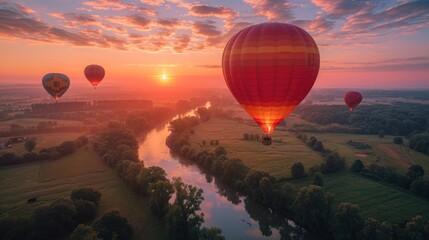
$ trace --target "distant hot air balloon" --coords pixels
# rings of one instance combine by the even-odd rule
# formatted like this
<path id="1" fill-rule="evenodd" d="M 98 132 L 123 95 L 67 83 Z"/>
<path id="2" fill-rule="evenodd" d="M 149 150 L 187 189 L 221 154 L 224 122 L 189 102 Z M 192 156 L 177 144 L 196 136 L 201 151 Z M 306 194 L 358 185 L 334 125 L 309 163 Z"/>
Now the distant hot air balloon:
<path id="1" fill-rule="evenodd" d="M 290 24 L 269 22 L 250 26 L 236 33 L 228 42 L 223 52 L 222 65 L 224 77 L 229 89 L 238 102 L 259 125 L 264 132 L 263 144 L 271 144 L 271 134 L 279 123 L 294 110 L 310 91 L 318 75 L 320 60 L 318 48 L 312 37 L 305 30 Z"/>
<path id="2" fill-rule="evenodd" d="M 347 92 L 344 97 L 344 100 L 349 109 L 349 111 L 352 111 L 362 100 L 362 96 L 359 92 L 351 91 L 349 92 Z"/>
<path id="3" fill-rule="evenodd" d="M 89 82 L 96 88 L 99 83 L 101 82 L 105 75 L 105 71 L 103 67 L 98 65 L 92 64 L 93 65 L 89 65 L 85 68 L 84 73 Z"/>
<path id="4" fill-rule="evenodd" d="M 42 84 L 46 91 L 57 101 L 68 89 L 70 85 L 70 81 L 68 77 L 65 75 L 61 73 L 47 73 L 42 79 Z"/>

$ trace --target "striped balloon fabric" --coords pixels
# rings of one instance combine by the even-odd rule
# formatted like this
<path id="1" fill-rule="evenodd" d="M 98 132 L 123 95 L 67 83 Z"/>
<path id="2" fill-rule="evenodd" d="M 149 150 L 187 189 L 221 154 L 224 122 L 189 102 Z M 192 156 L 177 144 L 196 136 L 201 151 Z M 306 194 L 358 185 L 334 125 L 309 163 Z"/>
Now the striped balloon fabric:
<path id="1" fill-rule="evenodd" d="M 318 48 L 312 37 L 304 30 L 296 26 L 289 24 L 271 22 L 254 25 L 246 28 L 235 34 L 229 41 L 224 49 L 222 63 L 224 77 L 229 89 L 236 99 L 247 112 L 259 125 L 266 134 L 271 134 L 279 123 L 294 110 L 310 91 L 318 75 L 320 60 Z"/>

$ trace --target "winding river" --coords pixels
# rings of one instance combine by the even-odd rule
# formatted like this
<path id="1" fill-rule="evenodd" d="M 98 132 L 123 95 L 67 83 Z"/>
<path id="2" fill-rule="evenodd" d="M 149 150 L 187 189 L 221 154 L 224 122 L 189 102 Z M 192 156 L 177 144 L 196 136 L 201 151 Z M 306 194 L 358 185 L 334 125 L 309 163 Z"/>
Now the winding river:
<path id="1" fill-rule="evenodd" d="M 200 170 L 197 165 L 184 161 L 172 155 L 165 143 L 167 137 L 170 133 L 168 130 L 168 123 L 163 126 L 148 133 L 145 138 L 140 140 L 139 151 L 139 158 L 143 160 L 146 167 L 155 166 L 160 166 L 166 171 L 168 178 L 177 177 L 181 177 L 185 183 L 193 185 L 203 189 L 204 200 L 201 205 L 201 209 L 204 214 L 204 222 L 203 226 L 220 228 L 226 239 L 280 239 L 281 235 L 288 235 L 282 239 L 317 239 L 301 232 L 291 220 L 287 221 L 275 216 L 270 209 L 264 207 L 239 195 L 232 189 L 222 185 Z M 181 116 L 191 115 L 195 115 L 193 110 Z"/>

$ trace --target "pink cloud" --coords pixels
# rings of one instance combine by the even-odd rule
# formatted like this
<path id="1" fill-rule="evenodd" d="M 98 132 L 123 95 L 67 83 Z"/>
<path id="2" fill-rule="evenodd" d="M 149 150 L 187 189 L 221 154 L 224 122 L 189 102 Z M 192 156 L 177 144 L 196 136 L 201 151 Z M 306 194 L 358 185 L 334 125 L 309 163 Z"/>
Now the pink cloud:
<path id="1" fill-rule="evenodd" d="M 245 0 L 243 1 L 251 5 L 255 12 L 259 16 L 264 16 L 270 21 L 290 21 L 294 19 L 294 16 L 291 10 L 297 5 L 291 3 L 287 0 Z"/>
<path id="2" fill-rule="evenodd" d="M 201 17 L 215 17 L 231 19 L 237 17 L 238 13 L 231 9 L 226 7 L 220 6 L 215 7 L 206 5 L 196 5 L 191 7 L 190 12 L 191 15 Z"/>
<path id="3" fill-rule="evenodd" d="M 194 32 L 199 35 L 207 37 L 212 37 L 221 35 L 221 31 L 217 30 L 216 26 L 215 25 L 214 26 L 215 22 L 210 20 L 205 20 L 207 21 L 198 21 L 193 23 L 192 27 Z"/>
<path id="4" fill-rule="evenodd" d="M 155 6 L 159 6 L 163 4 L 164 3 L 166 2 L 163 0 L 140 0 L 141 3 L 150 5 Z"/>
<path id="5" fill-rule="evenodd" d="M 178 52 L 179 53 L 183 52 L 188 46 L 191 40 L 190 36 L 185 34 L 174 37 L 176 38 L 175 39 L 175 43 L 174 41 L 173 46 L 174 51 Z"/>
<path id="6" fill-rule="evenodd" d="M 352 15 L 359 11 L 366 6 L 370 4 L 371 1 L 360 1 L 340 0 L 311 0 L 311 2 L 317 6 L 322 8 L 330 17 L 335 18 L 343 17 L 347 16 Z"/>

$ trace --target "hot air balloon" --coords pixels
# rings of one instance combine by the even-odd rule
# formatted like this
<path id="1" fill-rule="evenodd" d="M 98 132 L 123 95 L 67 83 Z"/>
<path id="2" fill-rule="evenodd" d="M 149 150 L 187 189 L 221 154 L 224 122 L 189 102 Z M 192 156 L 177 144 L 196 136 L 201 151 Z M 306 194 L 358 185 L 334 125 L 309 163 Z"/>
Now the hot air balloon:
<path id="1" fill-rule="evenodd" d="M 46 91 L 57 101 L 68 89 L 70 85 L 70 81 L 68 77 L 64 74 L 60 73 L 47 73 L 42 79 L 42 84 Z"/>
<path id="2" fill-rule="evenodd" d="M 350 113 L 362 100 L 362 96 L 359 92 L 351 91 L 349 92 L 347 92 L 344 97 L 344 100 L 349 109 Z"/>
<path id="3" fill-rule="evenodd" d="M 258 24 L 245 28 L 234 35 L 225 46 L 222 59 L 222 69 L 227 86 L 237 101 L 256 122 L 265 133 L 261 142 L 267 145 L 271 144 L 271 135 L 277 125 L 297 107 L 311 89 L 318 75 L 320 60 L 318 48 L 312 37 L 304 30 L 296 26 L 289 24 L 271 22 Z"/>
<path id="4" fill-rule="evenodd" d="M 92 64 L 93 65 L 89 65 L 85 68 L 84 73 L 89 82 L 94 86 L 94 90 L 100 82 L 101 82 L 105 75 L 105 71 L 103 67 L 98 65 Z"/>

